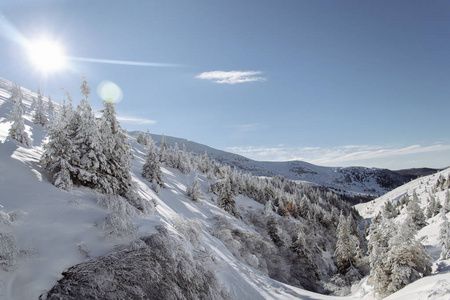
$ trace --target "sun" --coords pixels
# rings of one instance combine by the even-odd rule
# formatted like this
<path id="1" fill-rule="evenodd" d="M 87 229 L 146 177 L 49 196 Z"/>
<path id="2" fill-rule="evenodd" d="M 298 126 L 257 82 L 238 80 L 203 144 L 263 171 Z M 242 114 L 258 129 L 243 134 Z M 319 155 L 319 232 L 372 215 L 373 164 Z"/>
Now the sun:
<path id="1" fill-rule="evenodd" d="M 27 48 L 30 60 L 34 64 L 36 68 L 43 72 L 47 73 L 59 71 L 63 69 L 67 64 L 67 60 L 65 56 L 62 48 L 57 42 L 46 39 L 41 39 L 30 43 Z"/>

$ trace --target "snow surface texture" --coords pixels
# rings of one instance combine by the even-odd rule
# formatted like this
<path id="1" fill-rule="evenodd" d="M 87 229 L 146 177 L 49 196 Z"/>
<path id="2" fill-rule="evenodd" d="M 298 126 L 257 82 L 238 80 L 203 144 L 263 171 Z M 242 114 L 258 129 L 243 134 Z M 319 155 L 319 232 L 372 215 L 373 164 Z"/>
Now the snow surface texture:
<path id="1" fill-rule="evenodd" d="M 355 288 L 353 296 L 335 297 L 317 294 L 284 284 L 268 278 L 266 274 L 238 260 L 228 249 L 225 244 L 210 233 L 215 227 L 215 216 L 226 219 L 241 230 L 256 234 L 252 227 L 232 217 L 207 199 L 195 202 L 186 196 L 186 188 L 193 184 L 195 172 L 186 175 L 172 168 L 162 168 L 166 187 L 160 190 L 159 196 L 154 193 L 149 182 L 140 176 L 145 159 L 145 149 L 131 139 L 135 157 L 132 163 L 133 178 L 142 197 L 157 204 L 155 213 L 148 215 L 142 214 L 119 197 L 106 197 L 86 188 L 76 188 L 70 193 L 55 188 L 51 183 L 51 176 L 39 166 L 39 159 L 42 153 L 42 145 L 46 138 L 46 132 L 41 126 L 33 124 L 31 112 L 32 99 L 36 94 L 23 88 L 25 112 L 24 116 L 25 128 L 34 144 L 29 148 L 7 137 L 11 123 L 7 120 L 13 104 L 8 101 L 11 82 L 0 79 L 0 214 L 1 253 L 0 262 L 0 299 L 36 299 L 41 295 L 58 293 L 58 288 L 64 289 L 64 283 L 68 275 L 90 263 L 114 262 L 114 256 L 151 252 L 149 245 L 156 244 L 147 239 L 160 236 L 157 227 L 166 228 L 164 233 L 173 244 L 180 245 L 182 255 L 189 263 L 183 267 L 189 270 L 200 263 L 205 263 L 205 272 L 211 271 L 217 276 L 219 285 L 224 288 L 232 299 L 375 299 L 371 292 L 371 288 L 363 282 Z M 449 299 L 450 262 L 444 261 L 436 268 L 440 273 L 419 280 L 387 298 L 392 299 Z M 436 215 L 420 233 L 435 260 L 439 256 L 437 235 L 440 219 Z M 263 209 L 261 204 L 240 195 L 236 200 L 239 210 Z M 209 182 L 205 175 L 199 174 L 198 179 L 201 191 L 206 195 Z M 116 279 L 92 277 L 93 281 L 102 279 L 111 283 Z M 225 296 L 216 285 L 215 294 Z M 109 274 L 107 268 L 98 270 Z M 62 283 L 55 287 L 59 279 Z M 47 103 L 48 97 L 42 100 Z"/>

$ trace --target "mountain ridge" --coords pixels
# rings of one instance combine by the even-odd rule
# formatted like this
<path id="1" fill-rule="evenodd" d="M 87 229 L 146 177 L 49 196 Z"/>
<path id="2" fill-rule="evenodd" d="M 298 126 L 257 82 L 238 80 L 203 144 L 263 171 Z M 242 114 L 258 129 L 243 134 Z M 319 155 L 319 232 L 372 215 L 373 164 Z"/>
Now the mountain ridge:
<path id="1" fill-rule="evenodd" d="M 347 167 L 329 167 L 316 165 L 302 161 L 285 161 L 281 162 L 263 161 L 256 161 L 240 155 L 213 148 L 206 145 L 185 139 L 169 136 L 164 136 L 168 147 L 175 147 L 176 142 L 180 148 L 184 143 L 188 152 L 193 152 L 198 155 L 202 155 L 206 152 L 208 156 L 217 161 L 235 167 L 239 170 L 245 172 L 249 172 L 256 176 L 264 176 L 268 177 L 281 176 L 291 180 L 300 181 L 324 186 L 349 197 L 349 199 L 356 198 L 350 201 L 356 203 L 362 200 L 371 199 L 380 196 L 401 185 L 409 181 L 418 177 L 435 173 L 440 170 L 431 168 L 411 169 L 407 169 L 396 171 L 380 168 L 372 168 L 355 166 Z M 162 142 L 162 135 L 155 134 L 151 134 L 152 139 L 160 146 Z M 141 131 L 129 131 L 130 136 L 136 137 Z"/>

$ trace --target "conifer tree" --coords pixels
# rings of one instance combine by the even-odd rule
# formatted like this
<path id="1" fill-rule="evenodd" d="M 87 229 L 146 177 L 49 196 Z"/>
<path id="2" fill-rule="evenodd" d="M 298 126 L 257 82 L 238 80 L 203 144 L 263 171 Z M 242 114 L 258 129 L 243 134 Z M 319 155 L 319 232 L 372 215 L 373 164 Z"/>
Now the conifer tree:
<path id="1" fill-rule="evenodd" d="M 450 259 L 450 223 L 448 219 L 444 210 L 442 210 L 443 218 L 443 222 L 440 227 L 439 237 L 439 241 L 442 247 L 441 258 L 442 260 Z"/>
<path id="2" fill-rule="evenodd" d="M 417 230 L 412 218 L 408 213 L 408 217 L 400 227 L 396 227 L 387 219 L 377 221 L 371 225 L 369 248 L 369 256 L 371 268 L 370 283 L 374 285 L 375 291 L 382 297 L 386 296 L 394 292 L 413 281 L 423 276 L 429 275 L 431 271 L 431 267 L 430 258 L 425 248 L 415 238 Z"/>
<path id="3" fill-rule="evenodd" d="M 167 162 L 168 157 L 167 159 L 168 153 L 167 155 L 168 148 L 164 134 L 162 134 L 162 142 L 159 153 L 159 160 L 164 166 Z"/>
<path id="4" fill-rule="evenodd" d="M 336 245 L 336 249 L 334 255 L 337 261 L 337 265 L 341 274 L 345 274 L 350 267 L 354 267 L 356 264 L 357 251 L 359 248 L 359 242 L 358 238 L 350 233 L 350 229 L 349 225 L 351 224 L 353 219 L 349 216 L 348 221 L 345 217 L 341 212 L 337 229 L 337 235 L 338 239 Z"/>
<path id="5" fill-rule="evenodd" d="M 296 229 L 296 235 L 293 239 L 292 244 L 290 248 L 295 253 L 290 270 L 291 278 L 301 279 L 300 283 L 303 288 L 313 291 L 317 291 L 317 284 L 320 280 L 320 276 L 319 274 L 317 265 L 313 262 L 309 248 L 306 239 L 306 234 L 305 234 L 301 224 L 297 222 Z"/>
<path id="6" fill-rule="evenodd" d="M 285 244 L 281 238 L 280 235 L 280 228 L 277 220 L 274 214 L 270 214 L 269 218 L 267 222 L 268 233 L 270 237 L 274 243 L 277 247 L 281 247 L 285 245 Z"/>
<path id="7" fill-rule="evenodd" d="M 425 216 L 422 209 L 419 204 L 419 199 L 415 191 L 413 193 L 413 199 L 408 203 L 407 210 L 413 221 L 417 229 L 421 229 L 422 228 L 426 225 Z"/>
<path id="8" fill-rule="evenodd" d="M 200 187 L 197 175 L 196 175 L 193 182 L 192 186 L 188 187 L 187 190 L 187 196 L 191 197 L 193 201 L 197 201 L 196 202 L 200 201 L 203 197 Z"/>
<path id="9" fill-rule="evenodd" d="M 158 193 L 160 187 L 164 187 L 162 176 L 162 172 L 159 163 L 159 156 L 155 145 L 149 134 L 148 134 L 147 148 L 146 159 L 142 172 L 142 176 L 152 183 L 152 189 Z"/>
<path id="10" fill-rule="evenodd" d="M 74 168 L 74 183 L 78 185 L 87 186 L 101 191 L 105 193 L 114 193 L 110 185 L 107 178 L 103 175 L 111 172 L 105 155 L 99 130 L 97 126 L 94 114 L 88 100 L 89 95 L 91 90 L 87 84 L 86 78 L 83 73 L 82 78 L 81 93 L 83 98 L 77 108 L 72 114 L 68 129 L 69 138 L 72 140 L 74 148 L 73 164 Z"/>
<path id="11" fill-rule="evenodd" d="M 132 187 L 131 165 L 130 161 L 133 157 L 131 145 L 129 143 L 125 132 L 121 127 L 116 117 L 116 112 L 114 107 L 114 103 L 107 101 L 103 102 L 104 107 L 102 116 L 100 119 L 100 131 L 104 152 L 108 166 L 108 168 L 105 174 L 103 174 L 109 181 L 113 193 L 124 196 Z"/>
<path id="12" fill-rule="evenodd" d="M 136 137 L 136 142 L 142 145 L 146 146 L 147 140 L 146 134 L 144 132 L 140 131 L 138 134 L 137 139 Z"/>
<path id="13" fill-rule="evenodd" d="M 44 127 L 47 126 L 48 122 L 48 120 L 45 114 L 45 110 L 42 96 L 40 91 L 40 87 L 38 87 L 38 95 L 36 103 L 35 112 L 33 119 L 34 124 L 38 124 Z"/>
<path id="14" fill-rule="evenodd" d="M 445 197 L 443 207 L 445 213 L 446 213 L 450 212 L 450 191 L 448 188 L 445 195 Z"/>
<path id="15" fill-rule="evenodd" d="M 22 101 L 23 95 L 20 88 L 17 84 L 13 84 L 11 91 L 11 95 L 10 99 L 13 103 L 13 108 L 10 117 L 10 121 L 12 121 L 11 127 L 9 128 L 8 135 L 19 142 L 27 146 L 31 146 L 32 142 L 28 135 L 29 134 L 25 131 L 25 127 L 23 117 L 23 106 Z"/>
<path id="16" fill-rule="evenodd" d="M 221 189 L 219 193 L 218 205 L 223 209 L 229 213 L 237 218 L 242 218 L 237 210 L 236 204 L 233 193 L 232 194 L 229 176 L 226 176 L 226 177 L 223 182 Z"/>
<path id="17" fill-rule="evenodd" d="M 409 215 L 404 222 L 397 230 L 397 232 L 389 241 L 388 265 L 391 273 L 387 286 L 387 292 L 391 293 L 395 292 L 413 281 L 427 275 L 431 274 L 431 259 L 427 251 L 423 245 L 414 238 L 417 232 L 412 219 Z"/>
<path id="18" fill-rule="evenodd" d="M 72 174 L 74 173 L 75 169 L 72 165 L 73 155 L 74 157 L 72 140 L 68 137 L 67 127 L 63 114 L 61 114 L 55 121 L 52 127 L 49 131 L 49 142 L 43 145 L 44 151 L 40 161 L 42 165 L 45 169 L 54 173 L 53 176 L 52 183 L 57 187 L 69 191 L 73 188 Z"/>
<path id="19" fill-rule="evenodd" d="M 48 103 L 47 108 L 48 116 L 48 120 L 51 126 L 51 123 L 52 125 L 55 117 L 55 109 L 53 103 L 53 102 L 50 96 L 48 96 Z"/>
<path id="20" fill-rule="evenodd" d="M 189 174 L 191 170 L 190 167 L 189 163 L 189 159 L 187 153 L 185 144 L 183 144 L 183 150 L 181 156 L 180 164 L 179 168 L 183 174 Z"/>

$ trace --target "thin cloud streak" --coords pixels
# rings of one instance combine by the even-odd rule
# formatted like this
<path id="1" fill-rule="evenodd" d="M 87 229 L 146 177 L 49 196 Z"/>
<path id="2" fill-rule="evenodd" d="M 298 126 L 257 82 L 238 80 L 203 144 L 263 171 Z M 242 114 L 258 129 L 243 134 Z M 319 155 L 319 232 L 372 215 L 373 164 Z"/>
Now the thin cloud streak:
<path id="1" fill-rule="evenodd" d="M 229 127 L 232 128 L 236 129 L 240 132 L 249 132 L 256 131 L 258 130 L 267 127 L 264 125 L 259 123 L 253 123 L 255 124 L 250 124 L 234 125 Z"/>
<path id="2" fill-rule="evenodd" d="M 146 125 L 144 124 L 150 125 L 154 125 L 158 122 L 155 120 L 143 119 L 139 118 L 127 117 L 118 117 L 116 118 L 120 121 L 131 123 L 139 124 Z"/>
<path id="3" fill-rule="evenodd" d="M 272 147 L 230 147 L 226 149 L 228 151 L 261 161 L 288 161 L 297 160 L 306 161 L 314 164 L 323 165 L 355 165 L 359 162 L 368 163 L 372 163 L 376 160 L 394 158 L 399 156 L 414 155 L 432 155 L 450 150 L 450 145 L 441 144 L 429 145 L 431 146 L 413 145 L 402 147 L 372 145 L 348 145 L 328 148 L 318 147 L 292 147 L 283 145 L 279 145 Z"/>
<path id="4" fill-rule="evenodd" d="M 110 64 L 125 65 L 136 66 L 157 67 L 182 67 L 181 65 L 165 63 L 142 62 L 134 61 L 117 60 L 101 59 L 94 58 L 72 57 L 68 57 L 66 58 L 73 61 L 88 62 L 97 63 Z"/>
<path id="5" fill-rule="evenodd" d="M 263 73 L 260 71 L 211 71 L 209 72 L 204 72 L 197 75 L 196 78 L 201 79 L 210 80 L 216 83 L 231 84 L 250 82 L 264 81 L 267 79 L 259 76 L 255 76 Z"/>

